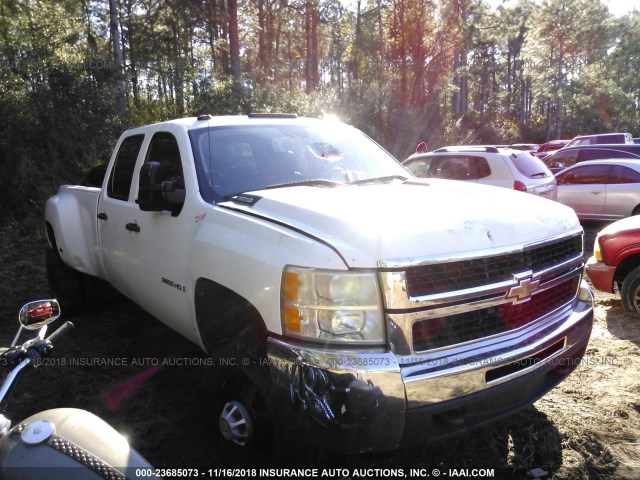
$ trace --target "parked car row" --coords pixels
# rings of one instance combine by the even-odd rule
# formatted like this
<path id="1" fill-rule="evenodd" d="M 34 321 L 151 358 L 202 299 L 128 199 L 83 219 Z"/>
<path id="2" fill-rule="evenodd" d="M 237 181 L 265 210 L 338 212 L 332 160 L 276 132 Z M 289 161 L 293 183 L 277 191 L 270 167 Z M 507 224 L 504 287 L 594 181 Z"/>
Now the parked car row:
<path id="1" fill-rule="evenodd" d="M 541 159 L 558 150 L 568 148 L 580 146 L 618 145 L 636 144 L 640 142 L 640 139 L 632 137 L 631 133 L 605 133 L 607 134 L 583 135 L 576 136 L 572 139 L 563 139 L 551 140 L 540 145 L 523 143 L 519 144 L 512 144 L 511 147 L 529 151 L 533 154 Z"/>
<path id="2" fill-rule="evenodd" d="M 419 178 L 444 178 L 504 187 L 535 194 L 558 201 L 573 208 L 580 219 L 615 220 L 640 213 L 640 144 L 593 144 L 576 147 L 566 147 L 550 154 L 542 160 L 528 152 L 510 147 L 494 146 L 449 146 L 430 152 L 413 154 L 403 162 L 406 168 Z"/>
<path id="3" fill-rule="evenodd" d="M 594 287 L 601 291 L 619 294 L 625 310 L 640 314 L 640 160 L 640 144 L 629 134 L 605 134 L 576 137 L 563 148 L 544 158 L 544 162 L 556 175 L 558 186 L 558 201 L 572 207 L 581 220 L 617 220 L 603 228 L 598 234 L 594 242 L 594 250 L 586 265 L 585 270 Z"/>
<path id="4" fill-rule="evenodd" d="M 557 140 L 538 146 L 531 144 L 515 144 L 508 146 L 460 146 L 446 147 L 430 152 L 411 155 L 402 163 L 415 175 L 422 178 L 444 178 L 511 188 L 548 197 L 573 208 L 580 220 L 616 220 L 599 232 L 595 240 L 593 256 L 587 261 L 586 272 L 595 288 L 604 292 L 619 293 L 624 309 L 640 314 L 640 145 L 627 133 L 576 137 L 573 141 Z"/>

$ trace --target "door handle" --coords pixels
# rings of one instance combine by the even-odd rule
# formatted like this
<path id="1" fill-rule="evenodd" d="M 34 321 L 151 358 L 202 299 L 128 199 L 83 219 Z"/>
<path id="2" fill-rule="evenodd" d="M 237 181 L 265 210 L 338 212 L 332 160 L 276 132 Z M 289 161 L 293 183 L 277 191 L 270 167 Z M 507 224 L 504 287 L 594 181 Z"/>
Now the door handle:
<path id="1" fill-rule="evenodd" d="M 97 214 L 97 218 L 101 220 L 108 220 L 108 215 L 106 213 L 102 212 L 101 212 Z"/>
<path id="2" fill-rule="evenodd" d="M 127 230 L 138 233 L 140 232 L 140 228 L 138 224 L 134 223 L 127 223 L 125 227 Z"/>

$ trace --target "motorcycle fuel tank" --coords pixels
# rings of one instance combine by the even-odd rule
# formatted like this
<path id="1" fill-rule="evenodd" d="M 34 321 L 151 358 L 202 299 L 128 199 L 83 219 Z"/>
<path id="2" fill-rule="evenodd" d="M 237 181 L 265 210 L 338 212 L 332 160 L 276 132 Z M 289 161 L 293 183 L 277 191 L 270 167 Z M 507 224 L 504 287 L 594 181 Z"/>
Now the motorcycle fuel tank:
<path id="1" fill-rule="evenodd" d="M 0 441 L 0 478 L 8 480 L 44 480 L 81 480 L 158 478 L 151 475 L 153 468 L 136 450 L 131 447 L 126 439 L 102 419 L 84 410 L 68 408 L 60 408 L 40 412 L 15 425 Z"/>

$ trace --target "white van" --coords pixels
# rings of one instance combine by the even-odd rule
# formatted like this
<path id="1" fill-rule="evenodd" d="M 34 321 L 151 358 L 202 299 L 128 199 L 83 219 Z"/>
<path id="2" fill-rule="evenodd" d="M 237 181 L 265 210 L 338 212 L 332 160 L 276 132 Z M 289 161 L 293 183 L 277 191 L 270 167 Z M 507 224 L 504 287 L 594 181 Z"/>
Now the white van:
<path id="1" fill-rule="evenodd" d="M 585 145 L 596 144 L 634 144 L 633 137 L 630 133 L 607 133 L 605 134 L 581 135 L 574 137 L 565 147 Z"/>

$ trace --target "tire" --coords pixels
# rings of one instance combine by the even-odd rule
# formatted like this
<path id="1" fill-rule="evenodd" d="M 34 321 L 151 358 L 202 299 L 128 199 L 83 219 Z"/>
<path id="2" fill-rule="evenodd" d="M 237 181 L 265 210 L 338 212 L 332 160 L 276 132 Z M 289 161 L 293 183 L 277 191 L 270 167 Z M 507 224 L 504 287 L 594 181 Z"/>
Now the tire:
<path id="1" fill-rule="evenodd" d="M 83 281 L 82 274 L 72 269 L 65 264 L 55 250 L 49 248 L 46 253 L 46 271 L 49 290 L 51 295 L 59 300 L 62 312 L 66 315 L 74 315 L 83 311 L 85 307 L 83 292 Z"/>
<path id="2" fill-rule="evenodd" d="M 82 285 L 82 294 L 84 305 L 86 311 L 94 311 L 104 309 L 116 304 L 121 303 L 125 301 L 125 297 L 117 291 L 107 282 L 97 277 L 85 274 L 79 273 Z"/>
<path id="3" fill-rule="evenodd" d="M 279 464 L 283 458 L 279 431 L 271 400 L 271 384 L 265 355 L 261 350 L 260 341 L 252 339 L 245 339 L 228 345 L 213 355 L 214 365 L 205 375 L 205 412 L 215 434 L 215 443 L 224 464 L 230 466 L 259 467 Z"/>
<path id="4" fill-rule="evenodd" d="M 620 291 L 622 303 L 625 310 L 639 314 L 640 314 L 640 267 L 635 267 L 626 277 L 622 283 L 621 291 Z"/>

